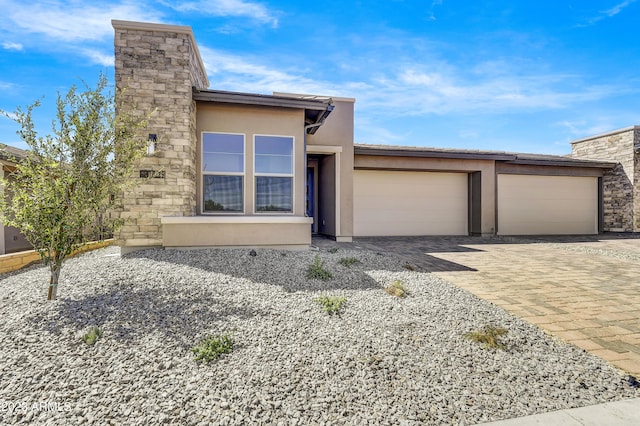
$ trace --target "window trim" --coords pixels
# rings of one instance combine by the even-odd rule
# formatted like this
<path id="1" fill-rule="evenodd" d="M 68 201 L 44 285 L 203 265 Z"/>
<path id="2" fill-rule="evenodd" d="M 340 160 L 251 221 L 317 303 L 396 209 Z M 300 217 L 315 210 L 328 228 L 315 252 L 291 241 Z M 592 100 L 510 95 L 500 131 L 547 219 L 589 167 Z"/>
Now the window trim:
<path id="1" fill-rule="evenodd" d="M 246 169 L 247 143 L 247 139 L 246 134 L 233 132 L 207 131 L 201 131 L 200 144 L 200 185 L 201 189 L 200 194 L 199 210 L 201 215 L 210 215 L 217 216 L 232 215 L 237 216 L 246 214 L 246 197 L 247 181 L 246 177 L 247 173 Z M 243 151 L 242 172 L 218 172 L 204 171 L 204 134 L 217 134 L 242 136 L 243 144 Z M 204 206 L 204 190 L 205 192 L 204 178 L 209 175 L 220 176 L 242 176 L 242 211 L 222 211 L 218 212 L 214 211 L 205 211 Z"/>
<path id="2" fill-rule="evenodd" d="M 253 176 L 252 180 L 253 190 L 253 214 L 260 215 L 270 216 L 283 215 L 294 215 L 295 209 L 295 178 L 296 172 L 295 168 L 296 164 L 295 158 L 296 150 L 296 141 L 295 136 L 291 135 L 271 134 L 253 134 L 253 153 L 252 157 Z M 292 143 L 291 163 L 291 174 L 273 173 L 260 173 L 256 171 L 256 137 L 273 137 L 290 138 Z M 291 211 L 257 211 L 257 177 L 284 177 L 291 178 L 291 203 L 292 207 Z"/>

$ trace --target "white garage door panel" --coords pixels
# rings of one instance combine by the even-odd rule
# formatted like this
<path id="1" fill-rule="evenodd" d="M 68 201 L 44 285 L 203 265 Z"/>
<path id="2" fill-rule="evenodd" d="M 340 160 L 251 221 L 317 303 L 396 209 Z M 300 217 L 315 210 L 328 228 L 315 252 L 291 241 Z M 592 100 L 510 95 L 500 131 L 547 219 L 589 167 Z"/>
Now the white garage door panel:
<path id="1" fill-rule="evenodd" d="M 503 235 L 582 234 L 597 234 L 598 214 L 598 190 L 596 177 L 542 176 L 518 175 L 498 175 L 498 234 Z"/>
<path id="2" fill-rule="evenodd" d="M 467 174 L 459 173 L 408 172 L 388 171 L 368 171 L 356 170 L 354 174 L 354 235 L 359 236 L 449 235 L 467 235 Z"/>

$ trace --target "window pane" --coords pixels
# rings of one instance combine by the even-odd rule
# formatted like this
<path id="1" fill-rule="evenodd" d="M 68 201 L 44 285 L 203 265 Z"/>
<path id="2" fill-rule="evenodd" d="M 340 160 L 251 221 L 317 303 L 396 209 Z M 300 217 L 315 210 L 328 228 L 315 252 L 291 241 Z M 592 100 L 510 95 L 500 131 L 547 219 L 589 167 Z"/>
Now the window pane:
<path id="1" fill-rule="evenodd" d="M 217 152 L 238 153 L 242 154 L 244 151 L 244 135 L 236 134 L 203 133 L 203 151 L 207 152 Z"/>
<path id="2" fill-rule="evenodd" d="M 255 161 L 256 173 L 266 173 L 289 174 L 293 174 L 292 165 L 292 158 L 289 156 L 258 155 L 256 156 Z"/>
<path id="3" fill-rule="evenodd" d="M 255 136 L 256 154 L 265 154 L 286 155 L 291 156 L 293 151 L 293 137 L 269 136 Z"/>
<path id="4" fill-rule="evenodd" d="M 268 173 L 293 174 L 293 137 L 268 136 L 255 136 L 255 153 L 256 173 Z"/>
<path id="5" fill-rule="evenodd" d="M 227 153 L 211 153 L 203 152 L 203 171 L 208 172 L 221 172 L 242 173 L 244 169 L 244 158 L 243 154 Z"/>
<path id="6" fill-rule="evenodd" d="M 274 177 L 258 176 L 256 179 L 256 211 L 263 212 L 275 211 L 280 212 L 292 212 L 292 178 L 284 177 Z"/>
<path id="7" fill-rule="evenodd" d="M 216 172 L 227 172 L 244 173 L 244 136 L 231 134 L 203 133 L 203 171 Z"/>
<path id="8" fill-rule="evenodd" d="M 203 212 L 210 212 L 223 211 L 228 212 L 243 212 L 243 176 L 217 176 L 205 175 L 203 181 Z"/>

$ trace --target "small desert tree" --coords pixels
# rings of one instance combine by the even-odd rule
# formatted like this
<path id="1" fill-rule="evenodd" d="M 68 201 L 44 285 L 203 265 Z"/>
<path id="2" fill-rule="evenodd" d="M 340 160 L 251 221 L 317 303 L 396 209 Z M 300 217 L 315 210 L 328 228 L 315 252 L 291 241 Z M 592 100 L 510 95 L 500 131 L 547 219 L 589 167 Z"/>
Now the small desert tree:
<path id="1" fill-rule="evenodd" d="M 0 213 L 4 224 L 18 228 L 34 247 L 50 270 L 49 300 L 56 299 L 61 268 L 65 258 L 90 238 L 100 233 L 105 226 L 114 228 L 119 221 L 107 214 L 113 196 L 132 184 L 131 177 L 137 162 L 144 154 L 146 141 L 136 137 L 137 131 L 146 125 L 144 118 L 137 118 L 131 113 L 116 113 L 116 96 L 108 92 L 106 76 L 101 75 L 94 90 L 85 84 L 82 92 L 74 85 L 65 96 L 59 94 L 57 100 L 57 114 L 52 126 L 53 134 L 42 137 L 37 134 L 33 120 L 33 110 L 41 104 L 36 102 L 25 109 L 18 108 L 13 114 L 3 113 L 20 125 L 19 135 L 29 148 L 26 159 L 19 161 L 10 179 L 2 179 L 6 196 L 0 198 Z"/>

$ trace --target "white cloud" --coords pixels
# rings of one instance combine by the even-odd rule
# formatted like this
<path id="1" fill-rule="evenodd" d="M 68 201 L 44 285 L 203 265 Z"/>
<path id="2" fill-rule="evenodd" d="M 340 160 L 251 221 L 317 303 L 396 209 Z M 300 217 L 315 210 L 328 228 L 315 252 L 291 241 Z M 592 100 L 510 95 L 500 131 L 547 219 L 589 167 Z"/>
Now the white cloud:
<path id="1" fill-rule="evenodd" d="M 441 6 L 443 2 L 443 0 L 432 0 L 428 13 L 429 14 L 428 19 L 432 21 L 435 21 L 436 19 L 434 11 L 434 8 L 437 6 Z"/>
<path id="2" fill-rule="evenodd" d="M 19 43 L 11 42 L 3 42 L 2 45 L 3 48 L 7 50 L 14 50 L 19 51 L 23 50 L 23 45 Z"/>
<path id="3" fill-rule="evenodd" d="M 105 54 L 95 49 L 81 49 L 80 53 L 89 58 L 93 63 L 108 67 L 114 66 L 114 58 L 113 54 Z"/>
<path id="4" fill-rule="evenodd" d="M 625 0 L 620 3 L 616 5 L 609 9 L 601 11 L 598 15 L 591 18 L 587 20 L 586 24 L 582 25 L 583 26 L 592 25 L 602 20 L 607 18 L 611 18 L 619 14 L 624 9 L 637 1 L 638 0 Z"/>
<path id="5" fill-rule="evenodd" d="M 224 17 L 247 17 L 257 21 L 270 24 L 274 27 L 278 27 L 278 20 L 275 12 L 272 11 L 262 4 L 254 2 L 241 0 L 201 0 L 197 1 L 167 2 L 165 4 L 177 11 L 184 12 L 198 12 L 199 14 L 206 15 Z"/>
<path id="6" fill-rule="evenodd" d="M 617 120 L 610 120 L 609 117 L 605 117 L 599 116 L 596 123 L 590 120 L 579 120 L 573 121 L 567 120 L 559 121 L 556 125 L 567 129 L 569 134 L 573 139 L 593 135 L 604 133 L 610 131 L 616 127 L 614 123 Z"/>
<path id="7" fill-rule="evenodd" d="M 54 0 L 45 2 L 16 2 L 12 0 L 0 0 L 0 7 L 4 10 L 3 17 L 4 23 L 3 27 L 7 30 L 16 33 L 40 34 L 58 41 L 71 42 L 93 40 L 102 40 L 113 36 L 113 30 L 111 24 L 111 19 L 120 19 L 144 21 L 160 21 L 160 15 L 151 9 L 133 4 L 125 3 L 89 5 L 83 2 Z"/>
<path id="8" fill-rule="evenodd" d="M 201 46 L 200 50 L 212 87 L 217 89 L 257 93 L 269 93 L 275 91 L 298 93 L 308 93 L 322 95 L 335 93 L 335 86 L 316 80 L 312 76 L 308 77 L 272 68 L 243 57 Z"/>
<path id="9" fill-rule="evenodd" d="M 286 70 L 263 63 L 266 59 L 262 57 L 257 59 L 236 55 L 201 46 L 201 52 L 213 88 L 254 93 L 269 93 L 273 91 L 354 97 L 358 99 L 359 110 L 375 113 L 421 115 L 457 113 L 489 114 L 519 111 L 558 109 L 590 101 L 598 100 L 629 91 L 629 89 L 612 85 L 589 85 L 584 83 L 579 76 L 559 73 L 525 73 L 520 69 L 509 69 L 503 66 L 493 74 L 487 70 L 480 76 L 470 67 L 470 71 L 447 64 L 399 64 L 392 70 L 374 75 L 358 74 L 358 80 L 344 80 L 340 83 L 320 80 L 314 77 L 313 73 L 306 75 L 299 70 Z"/>
<path id="10" fill-rule="evenodd" d="M 10 82 L 0 81 L 0 89 L 5 90 L 11 89 L 15 87 L 15 84 Z"/>

